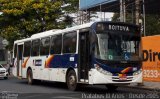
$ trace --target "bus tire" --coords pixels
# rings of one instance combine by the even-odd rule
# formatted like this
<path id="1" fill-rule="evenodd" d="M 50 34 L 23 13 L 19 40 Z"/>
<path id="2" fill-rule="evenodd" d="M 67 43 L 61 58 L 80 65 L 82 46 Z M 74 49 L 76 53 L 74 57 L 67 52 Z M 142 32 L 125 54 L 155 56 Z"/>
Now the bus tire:
<path id="1" fill-rule="evenodd" d="M 34 83 L 32 71 L 30 68 L 27 72 L 27 76 L 28 84 L 32 85 Z"/>
<path id="2" fill-rule="evenodd" d="M 72 91 L 75 91 L 77 88 L 77 79 L 76 74 L 74 70 L 70 70 L 67 75 L 66 81 L 68 89 Z"/>
<path id="3" fill-rule="evenodd" d="M 3 78 L 6 80 L 8 79 L 8 76 Z"/>
<path id="4" fill-rule="evenodd" d="M 118 87 L 118 86 L 110 84 L 107 84 L 106 86 L 109 91 L 115 91 Z"/>

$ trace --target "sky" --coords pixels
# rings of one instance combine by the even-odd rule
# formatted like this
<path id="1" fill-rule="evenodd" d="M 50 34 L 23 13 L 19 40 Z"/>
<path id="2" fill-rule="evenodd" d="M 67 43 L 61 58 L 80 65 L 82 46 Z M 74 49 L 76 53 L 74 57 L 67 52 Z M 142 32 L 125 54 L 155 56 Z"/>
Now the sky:
<path id="1" fill-rule="evenodd" d="M 102 21 L 100 20 L 107 21 L 111 21 L 112 17 L 113 17 L 114 13 L 108 12 L 103 13 L 105 12 L 100 13 L 102 12 L 97 12 L 97 14 L 98 18 L 93 18 L 90 20 L 95 21 Z"/>

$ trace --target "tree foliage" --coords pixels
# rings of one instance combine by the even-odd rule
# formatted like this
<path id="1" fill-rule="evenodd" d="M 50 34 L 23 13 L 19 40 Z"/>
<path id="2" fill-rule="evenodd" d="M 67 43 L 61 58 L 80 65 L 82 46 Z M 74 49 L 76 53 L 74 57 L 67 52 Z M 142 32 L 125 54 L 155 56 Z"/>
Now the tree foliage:
<path id="1" fill-rule="evenodd" d="M 160 15 L 146 15 L 146 33 L 147 37 L 149 35 L 159 35 L 160 33 Z"/>
<path id="2" fill-rule="evenodd" d="M 160 33 L 160 15 L 155 15 L 147 14 L 146 17 L 146 23 L 145 24 L 146 28 L 145 26 L 146 32 L 146 36 L 155 35 L 159 35 Z M 133 23 L 135 23 L 135 19 L 134 16 L 133 18 L 131 14 L 127 14 L 126 22 L 131 23 L 135 24 Z M 116 21 L 114 22 L 119 21 L 120 21 L 119 18 L 120 14 L 119 16 L 119 13 L 115 13 L 113 17 L 112 16 L 112 21 Z"/>
<path id="3" fill-rule="evenodd" d="M 11 47 L 12 45 L 14 40 L 20 39 L 24 38 L 29 37 L 33 34 L 44 31 L 52 29 L 60 29 L 65 28 L 65 25 L 70 24 L 72 23 L 68 22 L 66 23 L 65 24 L 66 20 L 60 21 L 62 22 L 56 21 L 61 17 L 65 17 L 66 12 L 72 12 L 76 11 L 78 3 L 78 0 L 0 0 L 0 12 L 2 12 L 2 14 L 0 16 L 0 35 L 8 40 L 10 45 L 8 46 Z M 62 7 L 63 5 L 67 4 L 69 5 L 63 8 Z"/>

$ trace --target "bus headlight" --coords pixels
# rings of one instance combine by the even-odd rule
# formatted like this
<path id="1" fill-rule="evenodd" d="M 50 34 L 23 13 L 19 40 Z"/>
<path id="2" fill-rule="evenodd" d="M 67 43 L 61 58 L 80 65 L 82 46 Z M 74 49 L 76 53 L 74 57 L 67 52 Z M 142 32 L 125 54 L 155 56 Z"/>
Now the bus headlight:
<path id="1" fill-rule="evenodd" d="M 95 66 L 96 70 L 105 75 L 112 76 L 112 73 L 108 71 L 105 70 L 98 65 L 96 64 Z"/>
<path id="2" fill-rule="evenodd" d="M 133 73 L 133 76 L 140 74 L 142 71 L 142 69 L 139 70 Z"/>

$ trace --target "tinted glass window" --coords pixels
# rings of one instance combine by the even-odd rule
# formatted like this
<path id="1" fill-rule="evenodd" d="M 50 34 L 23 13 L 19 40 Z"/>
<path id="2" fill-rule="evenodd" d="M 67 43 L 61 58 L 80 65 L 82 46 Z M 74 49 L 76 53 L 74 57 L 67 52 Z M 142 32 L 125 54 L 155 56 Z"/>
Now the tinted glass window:
<path id="1" fill-rule="evenodd" d="M 75 53 L 76 51 L 76 45 L 77 37 L 77 33 L 76 32 L 72 32 L 70 33 L 64 34 L 63 39 L 63 53 Z"/>
<path id="2" fill-rule="evenodd" d="M 24 43 L 24 55 L 22 56 L 26 57 L 30 56 L 31 45 L 31 41 L 28 41 Z"/>
<path id="3" fill-rule="evenodd" d="M 21 60 L 22 60 L 23 50 L 23 45 L 18 45 L 18 59 Z"/>
<path id="4" fill-rule="evenodd" d="M 15 44 L 14 47 L 14 58 L 17 57 L 17 44 Z"/>
<path id="5" fill-rule="evenodd" d="M 37 40 L 33 40 L 32 43 L 32 56 L 38 56 L 39 54 L 40 49 L 39 51 L 40 44 L 40 40 L 38 38 Z"/>
<path id="6" fill-rule="evenodd" d="M 52 36 L 51 42 L 51 46 L 50 53 L 53 54 L 61 54 L 62 44 L 62 35 L 55 35 L 57 36 Z"/>
<path id="7" fill-rule="evenodd" d="M 41 41 L 40 54 L 41 55 L 49 55 L 49 51 L 50 43 L 50 37 L 46 37 L 48 38 L 42 38 Z"/>

